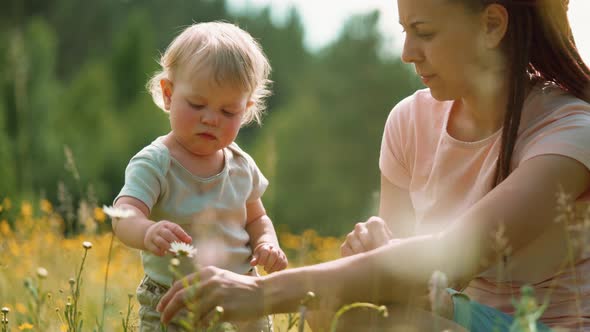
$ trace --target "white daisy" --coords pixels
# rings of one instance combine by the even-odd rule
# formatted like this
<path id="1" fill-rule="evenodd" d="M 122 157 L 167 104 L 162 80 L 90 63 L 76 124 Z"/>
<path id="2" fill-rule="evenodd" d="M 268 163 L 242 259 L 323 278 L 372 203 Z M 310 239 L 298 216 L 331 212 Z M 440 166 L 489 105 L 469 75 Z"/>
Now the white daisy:
<path id="1" fill-rule="evenodd" d="M 128 218 L 134 216 L 135 216 L 135 211 L 131 209 L 119 208 L 108 206 L 103 205 L 103 209 L 104 213 L 108 215 L 112 218 L 122 218 L 120 219 Z"/>
<path id="2" fill-rule="evenodd" d="M 40 279 L 44 279 L 48 276 L 48 272 L 45 268 L 41 267 L 38 267 L 37 270 L 37 275 Z"/>
<path id="3" fill-rule="evenodd" d="M 190 244 L 189 244 L 182 242 L 175 241 L 171 243 L 171 248 L 168 250 L 176 256 L 184 256 L 192 258 L 197 252 L 197 249 Z"/>

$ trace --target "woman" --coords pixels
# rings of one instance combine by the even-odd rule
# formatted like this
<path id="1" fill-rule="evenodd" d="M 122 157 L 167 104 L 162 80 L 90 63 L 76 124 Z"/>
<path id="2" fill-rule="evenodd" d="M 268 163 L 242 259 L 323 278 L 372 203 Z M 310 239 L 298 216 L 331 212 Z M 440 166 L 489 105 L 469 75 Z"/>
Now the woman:
<path id="1" fill-rule="evenodd" d="M 563 224 L 554 222 L 558 212 L 556 192 L 581 200 L 590 189 L 590 72 L 576 50 L 566 16 L 567 2 L 560 0 L 398 0 L 400 22 L 406 31 L 402 60 L 412 64 L 428 89 L 417 92 L 396 105 L 387 122 L 381 150 L 380 167 L 382 174 L 380 215 L 356 226 L 342 246 L 344 258 L 322 264 L 283 271 L 261 278 L 249 278 L 211 267 L 203 268 L 189 291 L 179 283 L 168 292 L 159 305 L 164 321 L 168 321 L 190 298 L 198 299 L 202 310 L 196 313 L 206 318 L 216 305 L 224 306 L 227 319 L 254 317 L 261 313 L 293 312 L 309 290 L 315 292 L 318 298 L 331 301 L 318 305 L 334 307 L 358 301 L 417 305 L 417 299 L 427 292 L 428 281 L 435 270 L 443 271 L 452 287 L 464 292 L 450 291 L 440 314 L 473 331 L 507 330 L 512 322 L 512 297 L 520 296 L 520 285 L 532 285 L 540 303 L 546 296 L 551 300 L 541 319 L 545 325 L 590 330 L 590 259 L 581 255 L 573 256 L 563 264 L 568 252 L 567 234 Z"/>

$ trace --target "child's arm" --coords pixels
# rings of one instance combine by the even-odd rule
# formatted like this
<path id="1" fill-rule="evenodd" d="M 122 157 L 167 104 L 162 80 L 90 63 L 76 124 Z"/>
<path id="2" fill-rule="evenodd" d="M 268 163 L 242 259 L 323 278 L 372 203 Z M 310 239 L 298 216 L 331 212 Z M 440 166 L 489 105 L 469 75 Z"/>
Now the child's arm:
<path id="1" fill-rule="evenodd" d="M 156 255 L 161 256 L 165 255 L 170 247 L 170 243 L 176 241 L 188 243 L 192 242 L 191 237 L 178 225 L 169 221 L 163 221 L 155 222 L 147 218 L 149 211 L 148 207 L 141 201 L 135 198 L 128 196 L 122 196 L 116 202 L 114 207 L 121 208 L 130 209 L 135 212 L 135 216 L 123 220 L 113 219 L 113 231 L 118 238 L 125 244 L 130 247 L 151 252 Z"/>
<path id="2" fill-rule="evenodd" d="M 250 237 L 250 243 L 253 253 L 253 257 L 250 263 L 252 266 L 263 265 L 265 270 L 269 273 L 281 270 L 287 267 L 288 262 L 286 256 L 279 246 L 277 236 L 271 221 L 267 215 L 263 205 L 261 199 L 247 204 L 247 219 L 246 230 Z"/>

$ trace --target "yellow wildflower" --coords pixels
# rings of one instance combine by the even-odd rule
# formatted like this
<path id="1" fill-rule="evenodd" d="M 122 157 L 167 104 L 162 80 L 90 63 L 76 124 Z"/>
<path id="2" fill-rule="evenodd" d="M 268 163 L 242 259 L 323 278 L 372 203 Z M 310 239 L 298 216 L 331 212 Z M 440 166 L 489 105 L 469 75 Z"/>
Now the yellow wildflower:
<path id="1" fill-rule="evenodd" d="M 25 305 L 21 303 L 17 303 L 15 308 L 17 312 L 23 314 L 27 312 L 27 309 Z"/>
<path id="2" fill-rule="evenodd" d="M 67 332 L 69 330 L 67 325 L 66 324 L 62 324 L 60 327 L 60 332 Z"/>
<path id="3" fill-rule="evenodd" d="M 11 233 L 11 229 L 7 221 L 6 220 L 2 220 L 0 223 L 0 233 L 5 236 L 9 236 Z"/>
<path id="4" fill-rule="evenodd" d="M 30 203 L 27 201 L 23 201 L 21 204 L 21 215 L 26 218 L 31 217 L 32 215 L 32 211 L 33 211 L 31 203 Z"/>
<path id="5" fill-rule="evenodd" d="M 44 199 L 42 199 L 40 203 L 40 207 L 41 211 L 47 214 L 48 214 L 52 213 L 53 209 L 52 205 L 48 200 Z"/>
<path id="6" fill-rule="evenodd" d="M 7 210 L 8 210 L 12 207 L 12 203 L 10 199 L 6 197 L 3 199 L 2 206 Z"/>
<path id="7" fill-rule="evenodd" d="M 290 233 L 283 233 L 279 236 L 281 236 L 281 243 L 284 248 L 297 250 L 301 248 L 302 244 L 301 237 L 298 236 Z"/>
<path id="8" fill-rule="evenodd" d="M 102 209 L 98 207 L 95 207 L 94 210 L 94 219 L 99 223 L 103 223 L 106 219 L 106 215 Z"/>
<path id="9" fill-rule="evenodd" d="M 312 240 L 318 236 L 318 235 L 316 231 L 312 229 L 307 229 L 301 235 L 304 240 L 309 243 L 309 242 L 314 241 Z"/>
<path id="10" fill-rule="evenodd" d="M 29 323 L 24 323 L 20 325 L 19 324 L 18 328 L 20 331 L 27 330 L 31 330 L 33 329 L 33 325 Z"/>

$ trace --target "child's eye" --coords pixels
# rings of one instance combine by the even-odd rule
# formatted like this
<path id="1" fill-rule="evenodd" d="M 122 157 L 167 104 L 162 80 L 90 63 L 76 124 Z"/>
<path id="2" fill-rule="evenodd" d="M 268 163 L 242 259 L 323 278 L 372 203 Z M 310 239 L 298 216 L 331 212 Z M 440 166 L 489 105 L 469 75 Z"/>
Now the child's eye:
<path id="1" fill-rule="evenodd" d="M 200 110 L 204 108 L 204 105 L 198 104 L 193 104 L 189 102 L 190 103 L 188 103 L 190 107 L 196 110 Z"/>
<path id="2" fill-rule="evenodd" d="M 222 110 L 222 114 L 227 117 L 233 117 L 237 114 L 226 110 Z"/>

